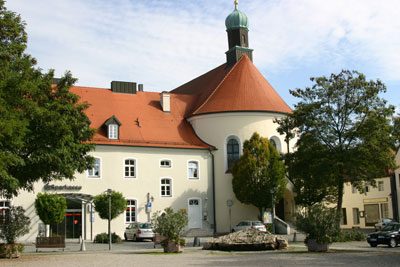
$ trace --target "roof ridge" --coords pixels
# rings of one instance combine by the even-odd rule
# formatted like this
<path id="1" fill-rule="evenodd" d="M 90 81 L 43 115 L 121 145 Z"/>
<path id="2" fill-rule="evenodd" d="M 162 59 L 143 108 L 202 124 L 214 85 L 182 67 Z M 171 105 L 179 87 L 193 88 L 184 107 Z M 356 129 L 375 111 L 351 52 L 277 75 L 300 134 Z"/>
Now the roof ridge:
<path id="1" fill-rule="evenodd" d="M 240 60 L 235 63 L 235 64 L 228 72 L 225 76 L 215 88 L 207 98 L 196 110 L 192 112 L 192 116 L 193 115 L 203 107 L 210 99 L 220 87 L 224 82 L 227 78 L 232 72 L 239 64 L 243 59 L 245 57 L 247 57 L 247 55 L 243 55 L 240 59 Z"/>

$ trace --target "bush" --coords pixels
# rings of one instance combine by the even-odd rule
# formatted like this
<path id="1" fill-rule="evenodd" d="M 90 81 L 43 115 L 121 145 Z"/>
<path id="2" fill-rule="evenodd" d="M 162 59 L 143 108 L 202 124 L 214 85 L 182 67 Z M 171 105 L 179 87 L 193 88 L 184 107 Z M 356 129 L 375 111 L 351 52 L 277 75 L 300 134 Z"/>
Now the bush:
<path id="1" fill-rule="evenodd" d="M 107 233 L 101 233 L 96 235 L 93 242 L 96 243 L 109 243 L 109 237 Z M 112 243 L 121 243 L 122 241 L 121 237 L 119 236 L 114 232 L 111 237 L 112 237 Z"/>
<path id="2" fill-rule="evenodd" d="M 353 230 L 341 230 L 336 237 L 334 237 L 332 242 L 340 242 L 359 241 L 365 241 L 366 239 L 366 234 L 360 231 L 352 229 Z"/>
<path id="3" fill-rule="evenodd" d="M 188 219 L 186 211 L 182 209 L 176 212 L 174 212 L 172 208 L 166 208 L 164 212 L 161 215 L 159 211 L 153 215 L 152 222 L 153 223 L 155 232 L 166 238 L 164 243 L 161 245 L 166 245 L 169 241 L 178 244 L 184 244 L 184 239 L 182 239 L 183 230 L 186 226 L 188 222 Z"/>
<path id="4" fill-rule="evenodd" d="M 313 239 L 320 244 L 328 244 L 333 242 L 335 237 L 337 237 L 339 232 L 338 222 L 340 218 L 335 209 L 326 207 L 321 204 L 315 204 L 306 210 L 302 212 L 297 214 L 295 224 L 298 230 L 302 231 L 306 234 L 306 238 L 305 242 L 307 243 L 308 240 Z"/>
<path id="5" fill-rule="evenodd" d="M 29 233 L 30 227 L 30 221 L 29 217 L 25 216 L 25 210 L 20 206 L 12 206 L 5 211 L 4 215 L 0 217 L 0 239 L 3 239 L 8 244 L 13 244 L 16 242 L 17 238 Z"/>

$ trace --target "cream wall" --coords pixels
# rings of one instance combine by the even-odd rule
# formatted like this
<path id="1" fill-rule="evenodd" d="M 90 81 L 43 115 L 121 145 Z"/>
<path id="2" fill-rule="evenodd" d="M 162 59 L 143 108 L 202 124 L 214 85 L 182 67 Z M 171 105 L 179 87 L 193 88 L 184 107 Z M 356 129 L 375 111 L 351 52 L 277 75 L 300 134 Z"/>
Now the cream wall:
<path id="1" fill-rule="evenodd" d="M 279 118 L 283 116 L 282 114 L 259 112 L 232 112 L 228 113 L 211 114 L 192 117 L 189 120 L 198 136 L 204 141 L 215 146 L 218 149 L 214 152 L 215 158 L 216 199 L 216 208 L 217 232 L 229 232 L 231 224 L 233 226 L 243 219 L 257 219 L 258 213 L 258 209 L 251 205 L 245 205 L 240 203 L 235 197 L 232 188 L 232 175 L 226 172 L 227 168 L 226 149 L 226 143 L 229 136 L 236 136 L 240 141 L 240 151 L 242 150 L 243 142 L 251 137 L 254 132 L 258 132 L 261 136 L 270 138 L 274 137 L 275 140 L 279 140 L 282 152 L 286 152 L 286 145 L 284 142 L 284 137 L 279 135 L 276 129 L 278 125 L 272 122 L 275 118 Z M 226 204 L 229 199 L 233 200 L 233 205 L 231 209 L 231 222 L 229 218 L 229 209 Z M 295 142 L 293 139 L 290 144 L 291 150 Z M 289 203 L 293 203 L 292 198 Z"/>
<path id="2" fill-rule="evenodd" d="M 356 190 L 356 192 L 353 192 L 352 187 L 350 183 L 345 184 L 344 190 L 343 201 L 343 208 L 346 208 L 347 224 L 345 225 L 341 225 L 342 228 L 373 228 L 373 226 L 366 226 L 366 217 L 361 217 L 359 225 L 354 223 L 353 208 L 358 208 L 360 212 L 365 212 L 365 205 L 377 205 L 379 206 L 386 203 L 388 208 L 388 212 L 387 216 L 380 211 L 379 217 L 386 217 L 393 218 L 391 195 L 390 180 L 389 176 L 385 178 L 376 179 L 376 186 L 379 182 L 383 182 L 383 191 L 379 191 L 378 187 L 369 186 L 369 192 L 361 193 Z M 367 214 L 364 215 L 368 216 Z"/>
<path id="3" fill-rule="evenodd" d="M 75 180 L 71 181 L 66 180 L 58 182 L 52 182 L 51 185 L 72 185 L 81 186 L 81 190 L 58 190 L 54 193 L 75 193 L 88 194 L 94 196 L 110 189 L 121 192 L 126 199 L 135 199 L 137 203 L 137 221 L 143 222 L 147 221 L 148 216 L 144 209 L 147 201 L 147 193 L 154 197 L 152 213 L 170 207 L 177 209 L 188 209 L 188 198 L 197 197 L 201 199 L 202 211 L 207 213 L 206 221 L 203 221 L 203 228 L 209 228 L 213 221 L 212 202 L 212 194 L 211 156 L 207 150 L 185 149 L 153 148 L 130 147 L 124 146 L 110 146 L 98 145 L 92 155 L 101 159 L 101 178 L 88 178 L 87 171 L 81 174 L 77 173 Z M 34 192 L 23 192 L 16 198 L 12 200 L 12 205 L 22 205 L 26 210 L 26 214 L 32 219 L 31 232 L 22 238 L 23 241 L 33 240 L 37 236 L 39 219 L 35 213 L 34 202 L 37 192 L 44 192 L 43 183 L 35 183 Z M 127 157 L 136 159 L 137 170 L 136 178 L 124 178 L 124 161 Z M 161 197 L 160 182 L 161 178 L 172 178 L 172 197 Z M 122 237 L 126 226 L 124 213 L 112 221 L 112 230 Z M 188 179 L 188 163 L 191 159 L 199 162 L 199 180 Z M 97 233 L 107 232 L 107 220 L 101 220 L 95 213 L 93 228 L 93 238 Z M 172 161 L 172 168 L 160 168 L 160 159 L 168 159 Z M 87 232 L 86 239 L 90 239 L 89 214 L 86 213 Z"/>

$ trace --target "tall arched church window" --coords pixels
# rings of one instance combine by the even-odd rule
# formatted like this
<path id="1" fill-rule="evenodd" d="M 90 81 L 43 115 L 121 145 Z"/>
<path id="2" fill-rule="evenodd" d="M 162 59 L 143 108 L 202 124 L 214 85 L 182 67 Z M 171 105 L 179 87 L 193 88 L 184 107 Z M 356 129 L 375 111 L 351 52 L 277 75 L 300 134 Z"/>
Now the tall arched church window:
<path id="1" fill-rule="evenodd" d="M 228 171 L 232 170 L 233 166 L 240 156 L 239 153 L 239 143 L 237 139 L 235 138 L 229 138 L 227 144 L 227 163 Z"/>

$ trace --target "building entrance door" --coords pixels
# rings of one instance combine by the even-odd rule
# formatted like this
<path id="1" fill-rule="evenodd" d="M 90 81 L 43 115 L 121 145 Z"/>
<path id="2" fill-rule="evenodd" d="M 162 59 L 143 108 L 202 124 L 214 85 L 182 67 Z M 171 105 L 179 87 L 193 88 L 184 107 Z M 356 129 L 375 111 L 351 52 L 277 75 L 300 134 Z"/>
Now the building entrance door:
<path id="1" fill-rule="evenodd" d="M 369 205 L 364 205 L 365 217 L 365 225 L 368 226 L 374 226 L 379 220 L 379 205 L 377 204 L 367 204 Z"/>
<path id="2" fill-rule="evenodd" d="M 82 214 L 81 210 L 67 210 L 65 217 L 65 220 L 66 238 L 78 238 L 83 235 L 82 234 Z"/>
<path id="3" fill-rule="evenodd" d="M 192 198 L 188 200 L 188 220 L 189 218 L 188 227 L 191 228 L 202 228 L 202 224 L 201 211 L 202 211 L 201 206 L 201 199 L 199 198 Z"/>

